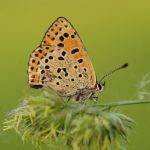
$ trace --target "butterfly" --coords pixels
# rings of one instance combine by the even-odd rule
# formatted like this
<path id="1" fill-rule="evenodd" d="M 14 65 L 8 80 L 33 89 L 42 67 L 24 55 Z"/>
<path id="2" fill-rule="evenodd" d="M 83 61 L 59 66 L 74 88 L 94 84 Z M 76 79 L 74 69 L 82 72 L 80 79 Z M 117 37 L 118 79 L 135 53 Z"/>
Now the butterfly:
<path id="1" fill-rule="evenodd" d="M 39 46 L 32 52 L 28 65 L 28 77 L 29 75 L 28 84 L 33 88 L 40 88 L 45 87 L 50 89 L 56 92 L 59 96 L 73 98 L 79 101 L 89 99 L 93 99 L 97 97 L 98 92 L 103 91 L 104 87 L 104 83 L 99 83 L 96 78 L 96 74 L 91 61 L 83 44 L 78 34 L 72 25 L 67 19 L 63 17 L 58 17 L 49 28 L 41 42 Z"/>

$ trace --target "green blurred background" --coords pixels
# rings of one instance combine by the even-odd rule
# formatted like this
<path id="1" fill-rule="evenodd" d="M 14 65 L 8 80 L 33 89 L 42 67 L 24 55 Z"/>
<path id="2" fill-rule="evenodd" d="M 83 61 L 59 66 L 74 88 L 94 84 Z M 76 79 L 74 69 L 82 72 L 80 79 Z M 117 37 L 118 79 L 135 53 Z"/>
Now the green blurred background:
<path id="1" fill-rule="evenodd" d="M 129 62 L 130 65 L 128 69 L 116 73 L 106 80 L 106 88 L 101 97 L 101 101 L 105 102 L 136 99 L 138 94 L 138 85 L 140 81 L 145 74 L 150 72 L 150 4 L 150 0 L 128 0 L 124 1 L 116 0 L 90 0 L 59 0 L 55 1 L 49 0 L 0 0 L 0 41 L 1 45 L 0 50 L 0 66 L 1 70 L 0 77 L 0 123 L 4 122 L 5 115 L 12 109 L 19 105 L 23 97 L 32 94 L 37 94 L 41 91 L 30 89 L 27 84 L 27 67 L 29 56 L 33 50 L 37 47 L 50 24 L 59 16 L 63 16 L 69 19 L 77 30 L 85 45 L 91 58 L 97 74 L 97 78 L 101 78 L 106 73 L 116 67 L 125 62 Z M 146 104 L 145 105 L 127 106 L 119 110 L 132 118 L 136 121 L 135 129 L 130 136 L 127 146 L 127 150 L 146 150 L 150 149 L 150 117 L 148 117 L 150 113 L 150 105 Z M 23 145 L 20 137 L 14 132 L 14 131 L 4 132 L 0 132 L 0 149 L 11 150 L 9 149 L 20 150 L 34 150 L 35 148 L 29 143 Z"/>

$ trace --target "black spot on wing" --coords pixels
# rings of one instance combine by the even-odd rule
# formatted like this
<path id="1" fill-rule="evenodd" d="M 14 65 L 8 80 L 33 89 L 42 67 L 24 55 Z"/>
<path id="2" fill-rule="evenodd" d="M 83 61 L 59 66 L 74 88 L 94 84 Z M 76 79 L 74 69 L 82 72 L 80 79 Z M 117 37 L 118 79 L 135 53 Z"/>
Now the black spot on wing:
<path id="1" fill-rule="evenodd" d="M 62 53 L 62 56 L 65 56 L 66 54 L 66 52 L 64 50 Z"/>
<path id="2" fill-rule="evenodd" d="M 50 68 L 47 64 L 45 67 L 45 69 L 49 69 Z"/>
<path id="3" fill-rule="evenodd" d="M 62 36 L 61 36 L 58 38 L 62 41 L 64 41 L 64 37 Z"/>
<path id="4" fill-rule="evenodd" d="M 41 74 L 44 74 L 45 72 L 45 70 L 41 70 Z"/>
<path id="5" fill-rule="evenodd" d="M 81 63 L 83 62 L 83 59 L 79 59 L 78 62 Z"/>
<path id="6" fill-rule="evenodd" d="M 45 63 L 48 63 L 48 59 L 45 59 Z"/>
<path id="7" fill-rule="evenodd" d="M 61 83 L 57 82 L 55 83 L 58 85 Z"/>
<path id="8" fill-rule="evenodd" d="M 79 50 L 80 49 L 76 48 L 71 50 L 71 54 L 74 54 L 79 52 Z"/>
<path id="9" fill-rule="evenodd" d="M 61 56 L 57 58 L 59 59 L 57 60 L 63 60 L 65 59 Z"/>
<path id="10" fill-rule="evenodd" d="M 49 59 L 53 59 L 53 56 L 49 56 Z"/>
<path id="11" fill-rule="evenodd" d="M 67 38 L 69 37 L 69 34 L 68 33 L 64 33 L 64 37 Z"/>
<path id="12" fill-rule="evenodd" d="M 33 88 L 38 89 L 43 87 L 43 85 L 29 85 Z"/>
<path id="13" fill-rule="evenodd" d="M 60 73 L 61 72 L 61 68 L 58 68 L 57 71 L 57 73 Z"/>
<path id="14" fill-rule="evenodd" d="M 82 76 L 82 74 L 79 74 L 80 79 Z"/>
<path id="15" fill-rule="evenodd" d="M 57 43 L 57 46 L 62 47 L 64 47 L 64 44 L 63 43 L 59 43 L 58 45 Z"/>
<path id="16" fill-rule="evenodd" d="M 71 38 L 75 38 L 75 35 L 71 35 Z"/>

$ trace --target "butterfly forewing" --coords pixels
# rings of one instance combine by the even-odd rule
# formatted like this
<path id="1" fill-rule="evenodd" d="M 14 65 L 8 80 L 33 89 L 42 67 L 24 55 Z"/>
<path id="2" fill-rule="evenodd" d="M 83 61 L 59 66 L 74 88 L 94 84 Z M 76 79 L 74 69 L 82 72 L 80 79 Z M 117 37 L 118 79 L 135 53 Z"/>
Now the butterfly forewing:
<path id="1" fill-rule="evenodd" d="M 80 38 L 75 30 L 69 22 L 69 21 L 62 17 L 61 17 L 56 20 L 48 30 L 45 35 L 45 36 L 42 41 L 40 46 L 32 53 L 29 63 L 29 70 L 28 68 L 29 76 L 29 82 L 30 86 L 34 87 L 41 86 L 45 86 L 50 88 L 57 92 L 61 95 L 64 96 L 68 96 L 73 95 L 78 91 L 76 90 L 87 88 L 93 88 L 96 84 L 96 79 L 95 72 L 93 68 L 92 64 L 82 43 Z"/>

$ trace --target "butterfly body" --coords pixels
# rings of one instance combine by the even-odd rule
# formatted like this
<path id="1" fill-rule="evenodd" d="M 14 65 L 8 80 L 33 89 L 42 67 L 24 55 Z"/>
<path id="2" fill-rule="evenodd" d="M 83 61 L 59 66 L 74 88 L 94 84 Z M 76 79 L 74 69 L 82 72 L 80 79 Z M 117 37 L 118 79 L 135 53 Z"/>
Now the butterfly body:
<path id="1" fill-rule="evenodd" d="M 61 96 L 69 97 L 73 97 L 77 100 L 83 100 L 91 98 L 94 98 L 97 91 L 101 91 L 96 80 L 96 75 L 92 63 L 82 42 L 77 33 L 73 27 L 67 19 L 61 17 L 56 20 L 48 30 L 45 35 L 39 47 L 34 50 L 30 58 L 29 63 L 28 71 L 29 77 L 29 82 L 28 80 L 30 86 L 36 88 L 43 87 L 50 88 Z"/>

